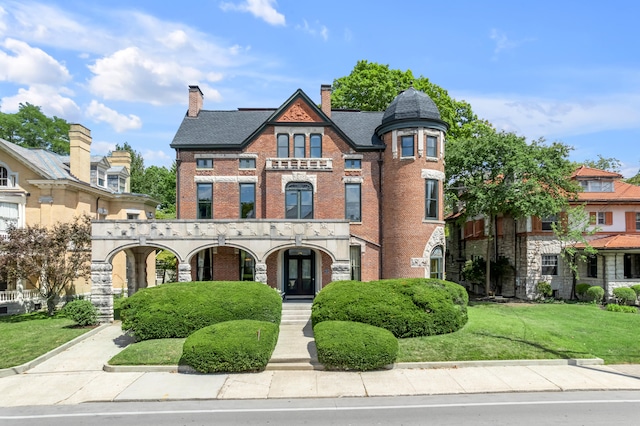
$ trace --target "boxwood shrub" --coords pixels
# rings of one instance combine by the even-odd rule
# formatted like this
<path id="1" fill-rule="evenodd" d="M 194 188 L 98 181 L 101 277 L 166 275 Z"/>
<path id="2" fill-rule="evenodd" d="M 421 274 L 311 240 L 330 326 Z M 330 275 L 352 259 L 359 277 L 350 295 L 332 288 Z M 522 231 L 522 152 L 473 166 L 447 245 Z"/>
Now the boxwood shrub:
<path id="1" fill-rule="evenodd" d="M 271 322 L 275 324 L 280 324 L 282 296 L 268 286 L 255 282 L 182 282 L 165 284 L 141 290 L 123 301 L 121 307 L 122 328 L 132 332 L 138 341 L 150 339 L 186 337 L 197 330 L 215 323 L 234 320 L 249 319 Z"/>
<path id="2" fill-rule="evenodd" d="M 637 298 L 636 294 L 634 290 L 628 287 L 619 287 L 613 289 L 613 294 L 619 303 L 623 305 L 634 304 Z"/>
<path id="3" fill-rule="evenodd" d="M 591 285 L 587 283 L 578 283 L 580 284 L 576 284 L 575 291 L 578 298 L 582 300 L 582 299 L 586 297 L 587 290 L 588 290 Z"/>
<path id="4" fill-rule="evenodd" d="M 638 309 L 636 307 L 632 306 L 620 305 L 611 303 L 606 306 L 606 310 L 612 312 L 633 313 L 638 313 Z"/>
<path id="5" fill-rule="evenodd" d="M 353 370 L 362 371 L 378 369 L 395 362 L 398 352 L 398 339 L 388 330 L 363 323 L 344 321 L 324 321 L 314 326 L 314 337 L 316 344 L 319 362 L 323 364 L 327 370 Z"/>
<path id="6" fill-rule="evenodd" d="M 98 324 L 98 313 L 96 308 L 91 301 L 79 299 L 68 302 L 62 309 L 62 314 L 66 317 L 71 319 L 79 326 L 90 326 Z"/>
<path id="7" fill-rule="evenodd" d="M 186 364 L 203 373 L 234 372 L 251 372 L 264 370 L 269 360 L 277 342 L 279 329 L 278 324 L 271 322 L 251 320 L 237 320 L 214 324 L 196 331 L 185 340 L 180 364 Z"/>
<path id="8" fill-rule="evenodd" d="M 433 335 L 453 332 L 463 327 L 467 321 L 467 313 L 468 295 L 465 289 L 460 285 L 442 280 L 417 278 L 415 279 L 392 279 L 368 282 L 350 281 L 332 282 L 316 295 L 312 308 L 312 322 L 314 326 L 324 321 L 351 321 L 364 323 L 387 329 L 399 338 Z"/>
<path id="9" fill-rule="evenodd" d="M 637 284 L 630 287 L 634 292 L 635 292 L 637 297 L 640 297 L 640 284 Z"/>
<path id="10" fill-rule="evenodd" d="M 601 303 L 603 299 L 604 295 L 604 290 L 602 287 L 598 286 L 591 286 L 587 291 L 587 299 L 595 303 Z"/>

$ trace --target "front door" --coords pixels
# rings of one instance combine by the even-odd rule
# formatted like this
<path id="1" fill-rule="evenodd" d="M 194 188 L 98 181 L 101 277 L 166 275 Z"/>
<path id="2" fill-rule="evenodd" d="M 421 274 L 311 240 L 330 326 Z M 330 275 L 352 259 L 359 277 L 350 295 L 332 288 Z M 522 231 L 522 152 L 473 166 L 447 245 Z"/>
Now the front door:
<path id="1" fill-rule="evenodd" d="M 285 251 L 284 262 L 284 283 L 285 295 L 310 296 L 314 296 L 315 286 L 315 259 L 314 252 L 309 249 L 293 249 Z"/>

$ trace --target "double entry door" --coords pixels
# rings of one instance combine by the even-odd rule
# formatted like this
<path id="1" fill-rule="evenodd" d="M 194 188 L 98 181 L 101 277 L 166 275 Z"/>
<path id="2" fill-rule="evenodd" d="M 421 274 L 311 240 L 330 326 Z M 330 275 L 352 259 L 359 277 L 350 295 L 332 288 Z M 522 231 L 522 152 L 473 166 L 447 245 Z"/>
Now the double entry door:
<path id="1" fill-rule="evenodd" d="M 290 249 L 285 252 L 284 259 L 284 285 L 285 295 L 308 296 L 313 296 L 315 291 L 315 255 L 313 251 L 309 249 Z"/>

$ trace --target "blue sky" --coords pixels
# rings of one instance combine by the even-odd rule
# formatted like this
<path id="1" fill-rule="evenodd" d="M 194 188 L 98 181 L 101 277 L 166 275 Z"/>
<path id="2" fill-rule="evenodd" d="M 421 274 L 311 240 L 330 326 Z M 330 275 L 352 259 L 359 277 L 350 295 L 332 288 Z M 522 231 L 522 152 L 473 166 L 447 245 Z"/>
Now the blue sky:
<path id="1" fill-rule="evenodd" d="M 45 113 L 90 127 L 93 137 L 92 154 L 103 154 L 126 141 L 144 156 L 145 164 L 170 166 L 176 154 L 168 147 L 187 109 L 188 85 L 198 84 L 205 94 L 205 109 L 235 109 L 241 107 L 278 107 L 299 87 L 319 104 L 320 85 L 349 74 L 358 60 L 364 59 L 422 75 L 447 90 L 452 97 L 469 101 L 476 113 L 499 128 L 515 132 L 530 139 L 558 140 L 574 147 L 572 160 L 596 159 L 598 155 L 621 159 L 625 176 L 635 175 L 640 166 L 640 29 L 640 3 L 633 1 L 471 1 L 379 1 L 223 0 L 179 2 L 138 0 L 78 1 L 49 0 L 45 2 L 0 0 L 0 112 L 15 113 L 21 101 L 41 106 Z"/>

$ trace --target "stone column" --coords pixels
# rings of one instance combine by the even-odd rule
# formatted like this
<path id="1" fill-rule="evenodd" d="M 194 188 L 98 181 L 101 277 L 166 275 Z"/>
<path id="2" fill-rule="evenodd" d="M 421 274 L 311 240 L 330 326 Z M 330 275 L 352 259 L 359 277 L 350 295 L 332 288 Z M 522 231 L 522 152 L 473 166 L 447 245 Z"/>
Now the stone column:
<path id="1" fill-rule="evenodd" d="M 188 263 L 179 263 L 178 266 L 178 282 L 187 282 L 192 281 L 191 272 L 191 265 Z"/>
<path id="2" fill-rule="evenodd" d="M 332 269 L 332 281 L 351 280 L 351 267 L 349 262 L 334 262 L 331 267 Z"/>
<path id="3" fill-rule="evenodd" d="M 255 281 L 262 283 L 266 285 L 267 283 L 267 265 L 264 263 L 256 263 L 255 266 Z"/>
<path id="4" fill-rule="evenodd" d="M 110 323 L 114 321 L 113 312 L 113 301 L 112 278 L 112 266 L 110 263 L 92 262 L 91 267 L 91 279 L 92 283 L 91 296 L 91 300 L 98 310 L 98 319 L 100 323 Z"/>

